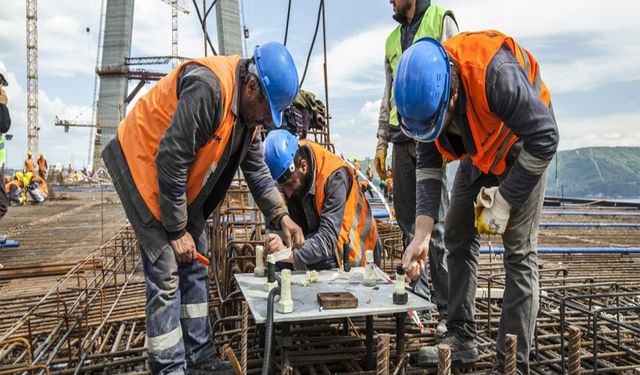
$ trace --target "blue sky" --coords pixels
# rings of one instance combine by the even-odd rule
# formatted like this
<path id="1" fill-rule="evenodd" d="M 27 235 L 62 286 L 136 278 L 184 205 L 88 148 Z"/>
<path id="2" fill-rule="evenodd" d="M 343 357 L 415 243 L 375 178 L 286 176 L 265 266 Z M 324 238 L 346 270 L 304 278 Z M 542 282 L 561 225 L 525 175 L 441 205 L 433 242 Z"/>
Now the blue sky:
<path id="1" fill-rule="evenodd" d="M 640 9 L 640 1 L 607 1 L 607 16 L 602 2 L 570 0 L 564 1 L 541 0 L 535 3 L 511 0 L 487 0 L 483 1 L 442 1 L 438 3 L 454 9 L 461 30 L 497 29 L 510 35 L 535 55 L 541 66 L 542 76 L 550 89 L 561 135 L 561 150 L 589 146 L 640 146 Z M 55 116 L 87 122 L 91 117 L 100 8 L 100 0 L 48 0 L 39 2 L 40 146 L 51 162 L 81 166 L 87 163 L 89 130 L 72 128 L 69 133 L 53 126 Z M 339 151 L 350 157 L 370 157 L 374 151 L 378 109 L 384 83 L 383 63 L 385 37 L 395 27 L 389 2 L 382 0 L 326 0 L 329 95 L 333 139 Z M 24 1 L 0 0 L 0 58 L 10 71 L 9 104 L 13 119 L 12 133 L 16 136 L 8 145 L 10 167 L 20 165 L 26 151 L 26 62 Z M 171 19 L 169 6 L 159 0 L 136 0 L 132 56 L 168 55 L 171 48 Z M 247 42 L 250 51 L 257 44 L 272 40 L 283 41 L 287 0 L 243 0 L 244 14 L 250 37 Z M 301 75 L 313 32 L 318 6 L 318 0 L 293 0 L 288 44 Z M 184 1 L 193 13 L 180 16 L 180 55 L 196 57 L 203 54 L 201 33 L 190 1 Z M 304 88 L 315 92 L 324 100 L 322 69 L 322 40 L 319 34 L 311 61 Z M 210 17 L 209 29 L 215 44 L 215 17 Z"/>

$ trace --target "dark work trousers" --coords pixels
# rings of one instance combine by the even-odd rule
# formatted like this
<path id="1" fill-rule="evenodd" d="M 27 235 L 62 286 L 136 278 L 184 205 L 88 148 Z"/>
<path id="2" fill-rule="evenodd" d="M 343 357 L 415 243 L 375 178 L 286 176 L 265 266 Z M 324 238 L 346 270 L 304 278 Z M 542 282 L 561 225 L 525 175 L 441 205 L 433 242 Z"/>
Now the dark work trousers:
<path id="1" fill-rule="evenodd" d="M 497 357 L 499 362 L 504 362 L 505 342 L 506 334 L 517 334 L 517 372 L 524 375 L 529 374 L 529 355 L 539 304 L 539 294 L 537 259 L 537 243 L 539 220 L 544 197 L 546 178 L 546 171 L 522 208 L 513 208 L 502 240 L 505 248 L 504 265 L 506 273 L 502 312 L 497 341 Z M 445 228 L 445 240 L 448 251 L 448 268 L 450 272 L 447 329 L 462 339 L 474 339 L 476 332 L 474 316 L 477 283 L 480 237 L 474 226 L 474 203 L 481 188 L 499 185 L 500 179 L 494 175 L 482 175 L 468 187 L 466 183 L 460 167 L 455 178 Z"/>
<path id="2" fill-rule="evenodd" d="M 177 263 L 173 250 L 169 244 L 155 262 L 151 262 L 144 250 L 141 251 L 144 274 L 145 274 L 147 300 L 145 308 L 146 316 L 146 340 L 149 351 L 149 367 L 152 374 L 183 374 L 186 367 L 214 359 L 217 355 L 212 338 L 212 333 L 208 315 L 209 278 L 207 268 L 197 261 L 190 263 Z M 201 233 L 191 233 L 199 253 L 205 255 L 207 244 L 206 234 L 203 230 Z"/>
<path id="3" fill-rule="evenodd" d="M 413 238 L 415 227 L 416 205 L 416 149 L 414 141 L 393 144 L 392 159 L 393 189 L 395 216 L 403 234 L 403 240 L 405 249 Z M 444 243 L 444 215 L 448 201 L 448 196 L 446 192 L 446 173 L 443 182 L 443 198 L 440 210 L 440 217 L 432 232 L 428 257 L 429 266 L 415 283 L 414 288 L 415 293 L 431 302 L 431 295 L 428 283 L 429 271 L 431 272 L 436 305 L 441 316 L 445 317 L 447 313 L 448 287 L 448 270 L 446 262 L 447 250 Z"/>

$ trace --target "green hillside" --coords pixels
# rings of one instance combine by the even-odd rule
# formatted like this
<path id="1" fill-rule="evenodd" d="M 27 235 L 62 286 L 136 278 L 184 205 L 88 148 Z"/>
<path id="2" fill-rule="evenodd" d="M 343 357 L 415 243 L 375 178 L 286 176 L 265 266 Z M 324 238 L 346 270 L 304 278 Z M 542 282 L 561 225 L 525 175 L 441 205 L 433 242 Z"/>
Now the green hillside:
<path id="1" fill-rule="evenodd" d="M 583 197 L 625 199 L 640 199 L 640 147 L 591 147 L 559 152 L 558 159 L 557 191 L 560 196 L 563 188 L 565 197 Z M 547 187 L 547 196 L 556 196 L 556 163 L 554 159 L 549 168 Z"/>

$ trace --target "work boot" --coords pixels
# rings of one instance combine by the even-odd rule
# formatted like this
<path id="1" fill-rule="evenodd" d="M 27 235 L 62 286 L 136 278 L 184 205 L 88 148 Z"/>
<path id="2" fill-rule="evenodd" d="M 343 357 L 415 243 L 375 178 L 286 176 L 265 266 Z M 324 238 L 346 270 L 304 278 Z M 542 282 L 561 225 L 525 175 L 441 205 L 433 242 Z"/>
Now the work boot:
<path id="1" fill-rule="evenodd" d="M 475 340 L 471 339 L 461 339 L 452 332 L 447 332 L 437 340 L 437 344 L 447 344 L 451 350 L 451 362 L 455 364 L 461 364 L 465 365 L 475 363 L 479 358 Z M 430 367 L 438 364 L 438 353 L 435 346 L 427 346 L 420 349 L 418 353 L 418 364 L 422 367 Z"/>
<path id="2" fill-rule="evenodd" d="M 436 329 L 436 334 L 437 336 L 441 336 L 445 334 L 447 332 L 446 319 L 440 319 L 437 324 Z"/>
<path id="3" fill-rule="evenodd" d="M 217 358 L 216 358 L 194 365 L 188 366 L 185 375 L 234 375 L 233 367 L 229 361 L 223 361 Z"/>

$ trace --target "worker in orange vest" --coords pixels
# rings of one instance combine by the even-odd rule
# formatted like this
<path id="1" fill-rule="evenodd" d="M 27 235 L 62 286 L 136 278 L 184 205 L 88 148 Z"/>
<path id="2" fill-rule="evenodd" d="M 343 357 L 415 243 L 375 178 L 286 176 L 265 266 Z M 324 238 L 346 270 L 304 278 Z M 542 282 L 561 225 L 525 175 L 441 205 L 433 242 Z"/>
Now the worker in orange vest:
<path id="1" fill-rule="evenodd" d="M 47 171 L 48 169 L 48 165 L 43 152 L 39 152 L 39 158 L 37 161 L 38 168 L 38 172 L 39 176 L 46 180 Z"/>
<path id="2" fill-rule="evenodd" d="M 363 195 L 366 193 L 368 193 L 370 197 L 370 198 L 374 198 L 373 193 L 373 191 L 370 185 L 370 183 L 368 179 L 363 179 L 365 180 L 359 181 L 359 183 L 360 189 Z"/>
<path id="3" fill-rule="evenodd" d="M 30 149 L 27 153 L 27 158 L 24 163 L 24 170 L 25 174 L 27 172 L 35 173 L 35 163 L 33 158 L 32 157 L 32 152 Z"/>
<path id="4" fill-rule="evenodd" d="M 29 193 L 31 200 L 34 204 L 39 204 L 43 203 L 47 200 L 49 191 L 46 181 L 41 177 L 37 175 L 33 175 L 30 179 L 30 181 L 27 186 L 27 192 Z"/>
<path id="5" fill-rule="evenodd" d="M 365 250 L 374 250 L 374 259 L 379 262 L 381 247 L 377 231 L 377 227 L 368 203 L 360 189 L 353 171 L 345 161 L 313 141 L 305 140 L 298 141 L 297 137 L 285 130 L 276 130 L 269 133 L 264 144 L 265 159 L 272 176 L 285 196 L 286 203 L 293 220 L 302 227 L 306 239 L 303 244 L 292 248 L 292 255 L 285 261 L 294 264 L 296 269 L 304 268 L 318 270 L 335 268 L 342 265 L 346 251 L 348 251 L 348 261 L 350 266 L 363 266 L 365 262 Z M 286 247 L 278 235 L 271 233 L 267 236 L 265 250 L 267 254 L 283 250 Z"/>
<path id="6" fill-rule="evenodd" d="M 448 262 L 449 287 L 447 334 L 438 341 L 451 347 L 451 360 L 471 363 L 479 358 L 474 338 L 476 330 L 474 305 L 477 283 L 480 234 L 500 235 L 505 249 L 504 264 L 506 273 L 502 312 L 497 338 L 497 356 L 492 373 L 504 373 L 505 347 L 505 334 L 517 335 L 517 373 L 529 375 L 529 356 L 539 305 L 538 267 L 536 246 L 548 164 L 556 153 L 559 137 L 549 92 L 541 77 L 537 60 L 510 37 L 494 30 L 461 33 L 442 43 L 432 38 L 421 39 L 405 51 L 398 66 L 394 94 L 404 133 L 417 140 L 417 212 L 415 238 L 404 253 L 403 264 L 409 277 L 416 278 L 426 262 L 430 233 L 437 217 L 441 196 L 443 156 L 451 160 L 461 160 L 454 183 L 445 224 L 445 241 L 449 251 Z M 436 347 L 425 347 L 418 352 L 418 364 L 436 365 L 438 357 Z M 418 261 L 418 267 L 410 267 L 413 261 Z"/>
<path id="7" fill-rule="evenodd" d="M 15 177 L 11 180 L 5 184 L 5 191 L 7 192 L 9 203 L 12 205 L 20 205 L 24 204 L 23 195 L 24 184 L 23 183 L 24 177 L 22 172 L 16 172 Z"/>
<path id="8" fill-rule="evenodd" d="M 292 57 L 281 43 L 270 42 L 255 48 L 253 58 L 244 59 L 239 56 L 213 56 L 187 61 L 165 76 L 140 99 L 119 126 L 117 134 L 106 146 L 102 156 L 140 245 L 147 288 L 146 319 L 146 339 L 149 356 L 149 367 L 152 374 L 185 373 L 233 374 L 230 364 L 218 359 L 209 319 L 209 279 L 207 267 L 194 260 L 207 252 L 206 221 L 224 197 L 239 167 L 267 223 L 282 230 L 289 245 L 298 245 L 304 241 L 302 230 L 292 220 L 264 161 L 261 139 L 257 135 L 262 124 L 281 126 L 283 110 L 294 100 L 298 90 L 298 76 Z"/>

